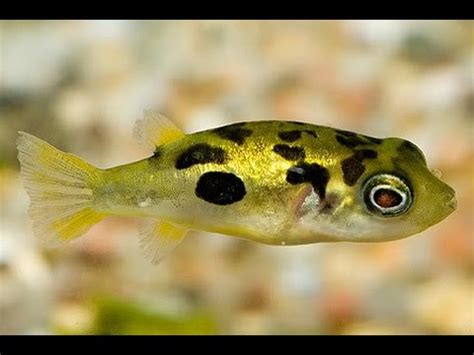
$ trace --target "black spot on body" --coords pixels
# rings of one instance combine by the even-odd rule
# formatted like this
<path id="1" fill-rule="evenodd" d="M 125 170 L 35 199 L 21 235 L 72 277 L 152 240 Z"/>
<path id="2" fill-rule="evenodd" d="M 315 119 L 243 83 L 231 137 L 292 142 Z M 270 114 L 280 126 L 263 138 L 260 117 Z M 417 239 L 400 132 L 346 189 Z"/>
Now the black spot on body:
<path id="1" fill-rule="evenodd" d="M 294 142 L 301 138 L 301 133 L 303 133 L 299 130 L 293 130 L 291 131 L 287 131 L 279 132 L 278 134 L 279 138 L 286 142 Z"/>
<path id="2" fill-rule="evenodd" d="M 354 148 L 361 145 L 366 145 L 367 141 L 357 136 L 353 136 L 349 137 L 349 136 L 336 135 L 336 139 L 340 144 L 345 146 L 349 148 Z"/>
<path id="3" fill-rule="evenodd" d="M 304 130 L 303 132 L 307 133 L 309 135 L 314 136 L 312 137 L 316 138 L 318 137 L 315 131 L 309 130 Z"/>
<path id="4" fill-rule="evenodd" d="M 211 163 L 222 164 L 226 162 L 227 158 L 225 151 L 221 148 L 212 146 L 204 143 L 200 143 L 191 146 L 186 150 L 179 155 L 174 166 L 178 169 L 185 169 L 197 164 L 202 164 Z"/>
<path id="5" fill-rule="evenodd" d="M 218 205 L 229 205 L 242 200 L 246 193 L 245 185 L 241 179 L 232 173 L 218 172 L 205 172 L 199 179 L 195 189 L 195 193 L 197 197 L 207 202 Z"/>
<path id="6" fill-rule="evenodd" d="M 288 169 L 286 178 L 287 182 L 294 185 L 304 183 L 311 183 L 315 192 L 316 192 L 321 199 L 325 198 L 326 191 L 326 187 L 330 177 L 329 171 L 325 168 L 316 163 L 309 164 L 307 163 L 300 163 Z"/>
<path id="7" fill-rule="evenodd" d="M 383 140 L 378 138 L 367 136 L 362 136 L 366 139 L 372 143 L 375 144 L 379 145 L 380 144 L 384 141 Z"/>
<path id="8" fill-rule="evenodd" d="M 317 139 L 317 133 L 311 130 L 292 130 L 290 131 L 283 131 L 278 133 L 279 138 L 286 142 L 290 142 L 291 143 L 301 139 L 302 135 L 303 132 L 312 136 Z"/>
<path id="9" fill-rule="evenodd" d="M 350 148 L 354 148 L 360 145 L 363 145 L 367 143 L 355 135 L 355 137 L 348 137 L 344 136 L 336 135 L 336 140 L 341 144 L 346 147 Z"/>
<path id="10" fill-rule="evenodd" d="M 296 121 L 290 121 L 288 122 L 296 125 L 304 125 L 307 123 Z"/>
<path id="11" fill-rule="evenodd" d="M 378 155 L 376 151 L 369 149 L 364 149 L 362 150 L 356 150 L 353 155 L 346 159 L 341 162 L 341 166 L 343 173 L 343 179 L 346 184 L 350 186 L 355 185 L 357 181 L 364 172 L 366 167 L 362 164 L 364 159 L 376 159 Z"/>
<path id="12" fill-rule="evenodd" d="M 355 154 L 358 158 L 362 160 L 365 159 L 376 159 L 378 155 L 378 152 L 374 150 L 370 149 L 361 149 L 363 150 L 359 150 L 355 151 Z"/>
<path id="13" fill-rule="evenodd" d="M 302 160 L 305 158 L 305 152 L 303 148 L 301 147 L 293 147 L 283 144 L 278 144 L 273 147 L 273 151 L 281 156 L 287 160 L 293 161 Z"/>
<path id="14" fill-rule="evenodd" d="M 346 137 L 354 137 L 358 135 L 354 132 L 343 130 L 335 129 L 335 132 L 339 135 Z"/>
<path id="15" fill-rule="evenodd" d="M 350 186 L 353 186 L 364 172 L 365 168 L 361 161 L 357 159 L 353 156 L 352 156 L 342 161 L 341 165 L 343 173 L 343 179 L 346 184 Z"/>
<path id="16" fill-rule="evenodd" d="M 349 148 L 354 148 L 358 146 L 365 145 L 377 144 L 378 145 L 382 143 L 382 139 L 367 136 L 358 134 L 353 132 L 342 130 L 336 130 L 336 139 L 340 144 L 345 146 Z"/>
<path id="17" fill-rule="evenodd" d="M 214 132 L 220 137 L 224 139 L 229 140 L 241 146 L 245 141 L 245 139 L 249 137 L 253 132 L 252 130 L 247 128 L 243 128 L 246 122 L 242 122 L 226 126 L 215 129 Z"/>

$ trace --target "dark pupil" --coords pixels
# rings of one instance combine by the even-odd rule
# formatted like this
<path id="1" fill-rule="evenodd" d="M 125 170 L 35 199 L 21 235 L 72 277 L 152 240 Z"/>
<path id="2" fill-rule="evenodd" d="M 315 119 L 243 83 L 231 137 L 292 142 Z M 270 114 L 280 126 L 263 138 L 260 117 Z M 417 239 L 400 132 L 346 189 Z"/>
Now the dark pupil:
<path id="1" fill-rule="evenodd" d="M 386 189 L 380 189 L 375 192 L 374 196 L 374 200 L 376 204 L 383 208 L 388 208 L 398 206 L 402 201 L 402 196 L 396 192 L 392 190 Z"/>

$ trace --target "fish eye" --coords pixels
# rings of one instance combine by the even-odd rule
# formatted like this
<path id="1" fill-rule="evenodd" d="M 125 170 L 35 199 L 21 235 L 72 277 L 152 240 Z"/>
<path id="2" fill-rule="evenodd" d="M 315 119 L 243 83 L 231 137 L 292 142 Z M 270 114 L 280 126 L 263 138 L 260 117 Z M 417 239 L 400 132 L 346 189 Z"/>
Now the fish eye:
<path id="1" fill-rule="evenodd" d="M 362 190 L 363 198 L 366 206 L 369 212 L 386 217 L 398 216 L 406 212 L 412 206 L 412 192 L 406 183 L 400 178 L 394 175 L 388 174 L 380 174 L 373 176 L 366 181 Z"/>

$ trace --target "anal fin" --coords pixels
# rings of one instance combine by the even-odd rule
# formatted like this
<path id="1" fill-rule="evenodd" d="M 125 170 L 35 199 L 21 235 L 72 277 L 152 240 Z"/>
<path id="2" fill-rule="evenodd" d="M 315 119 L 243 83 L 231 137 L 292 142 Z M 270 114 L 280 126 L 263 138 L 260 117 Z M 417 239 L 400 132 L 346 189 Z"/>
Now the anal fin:
<path id="1" fill-rule="evenodd" d="M 184 239 L 187 229 L 176 224 L 162 220 L 155 220 L 146 224 L 141 231 L 140 236 L 140 245 L 146 256 L 152 263 L 156 265 L 165 257 Z"/>

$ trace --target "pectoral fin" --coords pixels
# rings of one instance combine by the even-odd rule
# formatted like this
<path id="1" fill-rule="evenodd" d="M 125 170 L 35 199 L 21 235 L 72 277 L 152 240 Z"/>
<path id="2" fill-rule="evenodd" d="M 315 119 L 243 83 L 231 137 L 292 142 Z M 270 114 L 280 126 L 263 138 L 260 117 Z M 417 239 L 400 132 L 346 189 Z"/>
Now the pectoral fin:
<path id="1" fill-rule="evenodd" d="M 140 245 L 144 252 L 146 257 L 154 264 L 158 264 L 167 255 L 184 239 L 187 229 L 171 222 L 160 220 L 155 220 L 145 225 L 140 234 Z"/>

